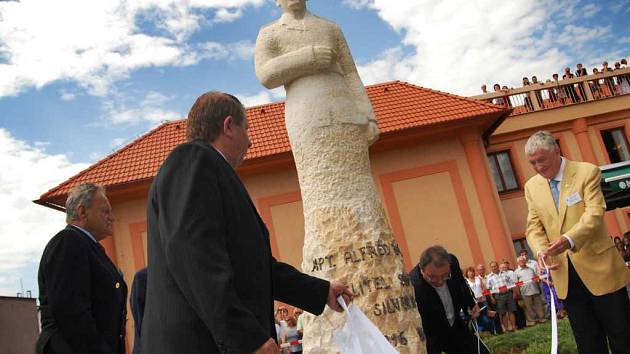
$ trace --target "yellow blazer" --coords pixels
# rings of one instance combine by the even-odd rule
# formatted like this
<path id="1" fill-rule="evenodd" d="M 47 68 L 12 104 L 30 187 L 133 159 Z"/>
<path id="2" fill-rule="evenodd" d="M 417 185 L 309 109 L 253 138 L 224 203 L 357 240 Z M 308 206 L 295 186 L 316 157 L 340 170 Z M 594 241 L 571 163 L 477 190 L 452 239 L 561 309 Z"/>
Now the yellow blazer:
<path id="1" fill-rule="evenodd" d="M 528 206 L 527 229 L 526 236 L 528 243 L 535 255 L 544 250 L 554 241 L 566 233 L 574 243 L 574 248 L 554 257 L 560 267 L 552 272 L 553 280 L 559 297 L 565 300 L 568 290 L 568 257 L 585 285 L 591 293 L 597 296 L 611 293 L 630 283 L 630 274 L 607 232 L 603 219 L 606 207 L 600 185 L 601 174 L 599 168 L 589 163 L 569 161 L 567 160 L 560 188 L 559 203 L 559 210 L 556 211 L 548 180 L 538 174 L 528 180 L 525 186 L 525 195 Z M 569 206 L 566 199 L 571 196 L 575 199 L 576 192 L 580 200 Z"/>

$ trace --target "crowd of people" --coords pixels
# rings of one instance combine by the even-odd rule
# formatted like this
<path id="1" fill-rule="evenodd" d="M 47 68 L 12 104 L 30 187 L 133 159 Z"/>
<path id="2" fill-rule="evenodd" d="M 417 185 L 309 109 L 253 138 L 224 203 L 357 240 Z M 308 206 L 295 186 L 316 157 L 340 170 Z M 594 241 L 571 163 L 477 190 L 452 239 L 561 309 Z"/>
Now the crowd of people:
<path id="1" fill-rule="evenodd" d="M 495 334 L 501 334 L 506 331 L 510 332 L 547 321 L 552 316 L 550 302 L 552 298 L 555 302 L 557 310 L 555 314 L 558 318 L 562 318 L 567 314 L 553 287 L 549 287 L 550 280 L 547 276 L 545 269 L 538 267 L 538 263 L 529 257 L 527 250 L 522 249 L 517 260 L 517 267 L 513 268 L 509 261 L 493 261 L 489 263 L 490 272 L 487 274 L 485 264 L 479 264 L 475 267 L 469 267 L 464 270 L 465 277 L 478 305 L 482 310 L 477 321 L 480 331 Z"/>
<path id="2" fill-rule="evenodd" d="M 587 101 L 588 97 L 584 86 L 580 83 L 563 85 L 560 81 L 590 75 L 588 71 L 582 64 L 578 63 L 574 72 L 568 66 L 564 69 L 561 80 L 558 73 L 554 73 L 551 79 L 547 79 L 544 83 L 535 76 L 522 78 L 522 87 L 554 83 L 555 87 L 535 91 L 535 97 L 539 107 L 546 108 Z M 588 86 L 594 99 L 598 99 L 630 93 L 630 75 L 621 75 L 614 77 L 608 77 L 589 81 Z M 506 95 L 488 100 L 495 104 L 515 108 L 523 107 L 525 111 L 534 111 L 533 99 L 527 95 L 523 97 L 511 97 L 507 95 L 511 88 L 495 83 L 492 91 L 506 93 Z M 624 58 L 614 64 L 613 68 L 609 67 L 608 61 L 604 61 L 601 68 L 593 68 L 591 74 L 598 75 L 627 68 L 627 60 Z M 481 89 L 484 94 L 488 93 L 487 84 L 482 84 Z"/>

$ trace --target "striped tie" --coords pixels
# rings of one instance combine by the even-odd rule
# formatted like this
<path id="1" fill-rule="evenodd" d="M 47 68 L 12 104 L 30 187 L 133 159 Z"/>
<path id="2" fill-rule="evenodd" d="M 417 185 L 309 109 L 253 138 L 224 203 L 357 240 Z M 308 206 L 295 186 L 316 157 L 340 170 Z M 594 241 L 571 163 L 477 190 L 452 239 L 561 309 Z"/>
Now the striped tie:
<path id="1" fill-rule="evenodd" d="M 556 208 L 556 210 L 558 210 L 559 200 L 559 191 L 558 187 L 559 181 L 552 179 L 549 181 L 550 187 L 554 201 L 554 204 Z"/>

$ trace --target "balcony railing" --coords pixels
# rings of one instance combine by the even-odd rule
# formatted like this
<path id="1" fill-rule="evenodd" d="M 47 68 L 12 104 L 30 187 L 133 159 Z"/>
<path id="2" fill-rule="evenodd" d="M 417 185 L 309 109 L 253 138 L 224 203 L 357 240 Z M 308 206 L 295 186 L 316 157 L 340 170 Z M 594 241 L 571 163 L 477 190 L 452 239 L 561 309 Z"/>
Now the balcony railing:
<path id="1" fill-rule="evenodd" d="M 527 86 L 480 95 L 471 97 L 507 107 L 513 109 L 511 116 L 576 104 L 630 94 L 630 67 L 602 73 L 545 83 L 538 83 Z"/>

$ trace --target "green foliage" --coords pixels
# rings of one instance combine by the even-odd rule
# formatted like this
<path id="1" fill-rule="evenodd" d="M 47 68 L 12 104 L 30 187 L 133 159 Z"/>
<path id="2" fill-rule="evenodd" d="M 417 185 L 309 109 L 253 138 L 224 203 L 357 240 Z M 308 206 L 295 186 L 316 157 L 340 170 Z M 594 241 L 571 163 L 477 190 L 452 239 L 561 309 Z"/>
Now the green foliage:
<path id="1" fill-rule="evenodd" d="M 488 346 L 493 354 L 544 354 L 550 352 L 551 342 L 551 323 L 549 320 L 547 323 L 538 325 L 514 332 L 507 332 L 502 335 L 496 335 L 484 337 L 484 341 Z M 572 354 L 577 353 L 577 349 L 571 328 L 568 319 L 558 320 L 558 354 Z"/>

